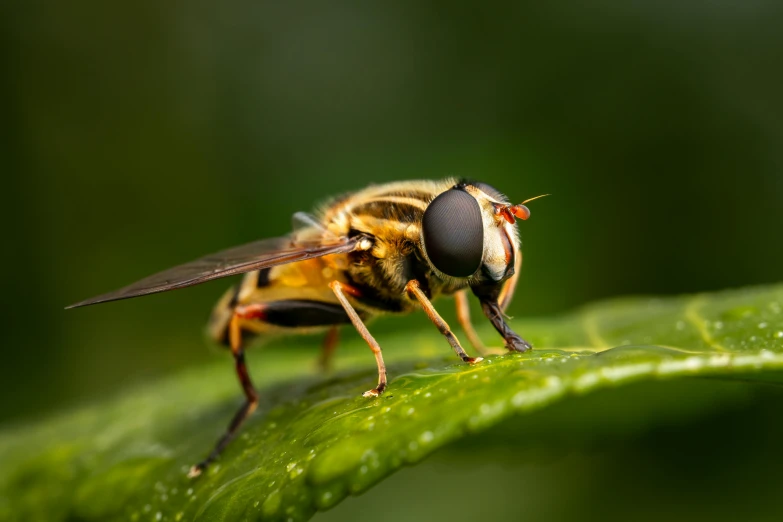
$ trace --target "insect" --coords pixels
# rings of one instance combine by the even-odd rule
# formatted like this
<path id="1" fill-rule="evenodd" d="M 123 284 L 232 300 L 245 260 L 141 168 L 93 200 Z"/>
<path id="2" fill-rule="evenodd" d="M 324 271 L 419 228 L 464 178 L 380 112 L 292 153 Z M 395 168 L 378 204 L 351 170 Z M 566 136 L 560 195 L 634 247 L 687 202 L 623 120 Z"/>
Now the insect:
<path id="1" fill-rule="evenodd" d="M 72 308 L 173 290 L 232 275 L 245 274 L 241 282 L 227 291 L 215 306 L 208 327 L 211 337 L 230 348 L 245 400 L 207 458 L 190 469 L 189 476 L 196 477 L 215 460 L 236 435 L 246 418 L 255 410 L 259 398 L 245 364 L 245 347 L 252 337 L 265 334 L 326 331 L 321 361 L 326 364 L 337 343 L 337 327 L 351 322 L 374 353 L 378 371 L 378 385 L 362 394 L 366 397 L 378 397 L 387 388 L 387 377 L 381 347 L 365 326 L 366 320 L 384 313 L 405 313 L 421 308 L 465 363 L 478 364 L 483 358 L 469 356 L 430 301 L 440 295 L 455 295 L 458 318 L 471 343 L 482 354 L 487 353 L 470 322 L 467 293 L 469 288 L 479 300 L 483 312 L 504 340 L 507 350 L 525 353 L 532 346 L 509 327 L 503 313 L 513 295 L 522 261 L 516 218 L 525 220 L 531 215 L 525 203 L 513 205 L 503 194 L 488 184 L 465 180 L 447 179 L 440 181 L 411 181 L 377 185 L 333 199 L 314 215 L 295 213 L 293 233 L 283 237 L 262 240 L 219 252 L 150 276 L 124 288 L 68 306 Z"/>

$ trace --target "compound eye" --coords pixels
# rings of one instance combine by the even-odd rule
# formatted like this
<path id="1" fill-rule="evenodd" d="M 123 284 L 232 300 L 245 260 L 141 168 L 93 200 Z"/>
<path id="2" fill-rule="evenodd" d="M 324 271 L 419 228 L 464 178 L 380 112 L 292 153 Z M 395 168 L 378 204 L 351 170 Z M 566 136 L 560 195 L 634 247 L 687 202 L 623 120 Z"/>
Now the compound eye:
<path id="1" fill-rule="evenodd" d="M 472 184 L 495 200 L 501 202 L 507 202 L 509 201 L 507 197 L 499 191 L 490 185 L 482 182 L 477 182 Z"/>
<path id="2" fill-rule="evenodd" d="M 482 261 L 484 229 L 481 211 L 476 199 L 465 191 L 454 188 L 441 194 L 431 202 L 424 213 L 422 225 L 424 246 L 428 257 L 435 267 L 443 273 L 453 277 L 468 277 L 477 271 Z"/>

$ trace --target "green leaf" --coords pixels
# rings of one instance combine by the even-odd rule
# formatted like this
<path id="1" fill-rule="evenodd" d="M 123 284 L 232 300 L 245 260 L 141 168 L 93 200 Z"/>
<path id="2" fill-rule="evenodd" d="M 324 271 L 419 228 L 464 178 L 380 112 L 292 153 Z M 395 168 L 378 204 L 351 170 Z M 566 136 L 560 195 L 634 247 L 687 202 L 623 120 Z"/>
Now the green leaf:
<path id="1" fill-rule="evenodd" d="M 188 467 L 206 454 L 239 404 L 239 391 L 228 360 L 208 367 L 186 370 L 173 377 L 130 390 L 116 397 L 27 426 L 6 429 L 0 436 L 0 520 L 92 520 L 306 520 L 317 510 L 330 508 L 350 494 L 361 493 L 403 465 L 413 464 L 463 435 L 493 426 L 511 415 L 536 410 L 565 397 L 637 381 L 702 376 L 783 382 L 783 285 L 679 298 L 614 300 L 589 306 L 571 315 L 553 319 L 512 321 L 514 328 L 537 347 L 532 353 L 492 356 L 474 367 L 460 363 L 435 328 L 380 337 L 389 368 L 390 388 L 382 398 L 364 399 L 360 393 L 374 385 L 376 377 L 372 356 L 359 338 L 352 337 L 339 349 L 339 372 L 333 377 L 319 376 L 314 370 L 314 337 L 292 338 L 265 353 L 252 351 L 251 369 L 262 395 L 262 403 L 239 437 L 205 475 L 194 480 L 185 477 Z M 479 331 L 486 340 L 495 337 L 483 326 Z"/>

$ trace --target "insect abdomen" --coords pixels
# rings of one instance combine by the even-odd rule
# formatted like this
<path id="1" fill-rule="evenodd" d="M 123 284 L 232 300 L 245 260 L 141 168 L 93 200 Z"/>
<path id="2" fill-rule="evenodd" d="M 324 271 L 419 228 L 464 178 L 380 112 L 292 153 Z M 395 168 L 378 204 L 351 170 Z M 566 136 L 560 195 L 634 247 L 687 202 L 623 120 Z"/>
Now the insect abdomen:
<path id="1" fill-rule="evenodd" d="M 215 342 L 228 346 L 229 327 L 236 308 L 248 305 L 262 305 L 260 317 L 240 320 L 243 336 L 253 336 L 262 334 L 298 331 L 302 333 L 316 331 L 326 327 L 348 322 L 348 317 L 327 285 L 336 278 L 344 280 L 341 271 L 330 266 L 336 259 L 320 258 L 275 267 L 246 274 L 240 285 L 229 290 L 219 301 L 213 310 L 208 326 L 208 333 Z"/>

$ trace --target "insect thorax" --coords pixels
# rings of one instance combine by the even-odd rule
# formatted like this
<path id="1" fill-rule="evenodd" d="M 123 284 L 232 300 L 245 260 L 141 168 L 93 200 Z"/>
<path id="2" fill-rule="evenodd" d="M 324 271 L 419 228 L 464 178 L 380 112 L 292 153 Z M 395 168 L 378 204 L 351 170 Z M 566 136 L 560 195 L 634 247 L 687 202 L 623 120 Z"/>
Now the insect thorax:
<path id="1" fill-rule="evenodd" d="M 377 311 L 404 312 L 416 307 L 405 291 L 405 285 L 412 279 L 418 280 L 426 294 L 432 297 L 442 293 L 451 293 L 466 285 L 452 280 L 448 282 L 441 279 L 433 272 L 422 251 L 420 236 L 422 218 L 429 203 L 439 194 L 453 186 L 455 180 L 444 180 L 439 182 L 427 181 L 396 183 L 371 187 L 338 200 L 323 211 L 323 217 L 328 224 L 341 226 L 340 232 L 350 235 L 365 234 L 373 240 L 373 247 L 367 251 L 354 252 L 348 255 L 350 262 L 346 272 L 346 279 L 362 293 L 361 303 Z"/>

